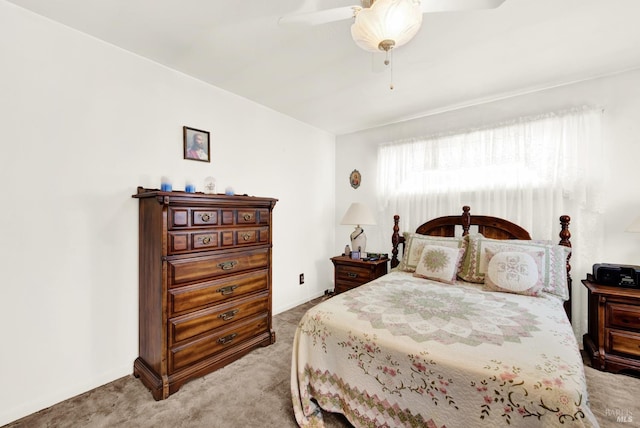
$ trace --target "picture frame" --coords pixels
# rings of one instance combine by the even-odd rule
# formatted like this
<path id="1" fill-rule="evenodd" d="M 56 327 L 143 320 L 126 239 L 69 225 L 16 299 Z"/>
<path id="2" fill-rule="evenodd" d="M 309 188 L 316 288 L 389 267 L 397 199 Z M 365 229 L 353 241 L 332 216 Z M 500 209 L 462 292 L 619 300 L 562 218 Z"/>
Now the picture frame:
<path id="1" fill-rule="evenodd" d="M 361 182 L 361 173 L 356 169 L 354 169 L 351 173 L 349 177 L 350 184 L 352 188 L 356 189 L 360 186 Z"/>
<path id="2" fill-rule="evenodd" d="M 185 126 L 183 126 L 183 145 L 184 159 L 206 162 L 210 162 L 210 133 L 207 131 L 197 129 Z"/>

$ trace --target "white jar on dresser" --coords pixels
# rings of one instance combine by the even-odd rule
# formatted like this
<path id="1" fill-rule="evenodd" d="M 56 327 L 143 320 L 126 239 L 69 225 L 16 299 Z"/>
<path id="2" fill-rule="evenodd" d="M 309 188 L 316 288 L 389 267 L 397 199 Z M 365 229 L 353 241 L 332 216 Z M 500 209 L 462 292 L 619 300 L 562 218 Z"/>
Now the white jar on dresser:
<path id="1" fill-rule="evenodd" d="M 139 200 L 139 357 L 135 360 L 133 373 L 150 389 L 155 400 L 164 399 L 177 391 L 185 382 L 204 375 L 239 358 L 257 347 L 275 343 L 275 333 L 272 328 L 271 260 L 272 244 L 272 212 L 277 200 L 272 198 L 179 192 L 167 192 L 139 187 L 134 197 Z"/>

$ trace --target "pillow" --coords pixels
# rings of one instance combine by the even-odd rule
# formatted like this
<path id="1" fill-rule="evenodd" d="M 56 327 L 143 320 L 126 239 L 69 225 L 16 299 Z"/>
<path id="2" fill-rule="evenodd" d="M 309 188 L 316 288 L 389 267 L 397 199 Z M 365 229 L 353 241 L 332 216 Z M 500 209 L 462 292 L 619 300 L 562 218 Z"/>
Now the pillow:
<path id="1" fill-rule="evenodd" d="M 487 261 L 487 269 L 485 275 L 485 284 L 484 289 L 490 291 L 504 292 L 534 296 L 538 296 L 543 288 L 542 277 L 542 267 L 544 255 L 544 251 L 527 252 L 509 251 L 494 253 L 491 249 L 486 249 Z"/>
<path id="2" fill-rule="evenodd" d="M 464 237 L 446 237 L 422 235 L 414 233 L 405 233 L 404 236 L 405 240 L 403 257 L 397 269 L 408 272 L 414 272 L 423 250 L 425 246 L 432 245 L 443 246 L 453 248 L 461 248 L 466 249 L 467 243 L 467 239 Z"/>
<path id="3" fill-rule="evenodd" d="M 434 245 L 425 245 L 416 266 L 414 276 L 430 279 L 451 284 L 455 282 L 460 265 L 465 249 Z"/>
<path id="4" fill-rule="evenodd" d="M 486 249 L 490 249 L 495 253 L 506 251 L 543 251 L 542 275 L 543 291 L 560 297 L 564 300 L 569 300 L 569 293 L 567 282 L 566 260 L 571 252 L 570 248 L 563 246 L 540 241 L 524 240 L 499 240 L 487 238 L 479 234 L 469 236 L 468 249 L 461 267 L 460 278 L 469 282 L 484 283 L 487 263 Z"/>

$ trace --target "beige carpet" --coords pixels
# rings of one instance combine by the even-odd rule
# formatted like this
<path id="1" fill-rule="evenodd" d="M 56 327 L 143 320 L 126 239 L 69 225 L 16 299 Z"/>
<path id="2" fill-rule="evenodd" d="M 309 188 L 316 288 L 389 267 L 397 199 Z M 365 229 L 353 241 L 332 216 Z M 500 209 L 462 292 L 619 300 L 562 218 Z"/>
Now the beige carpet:
<path id="1" fill-rule="evenodd" d="M 12 428 L 23 427 L 186 427 L 271 427 L 284 428 L 297 426 L 292 410 L 289 382 L 291 346 L 296 325 L 301 316 L 314 302 L 310 302 L 274 317 L 274 326 L 277 336 L 276 344 L 255 351 L 241 359 L 213 373 L 184 385 L 179 392 L 162 401 L 154 401 L 147 389 L 133 376 L 125 377 L 7 425 Z M 592 408 L 602 427 L 640 427 L 640 379 L 628 376 L 605 373 L 586 367 L 586 372 Z M 350 426 L 340 415 L 326 414 L 326 424 L 328 428 Z M 631 417 L 633 422 L 617 422 L 619 416 Z"/>

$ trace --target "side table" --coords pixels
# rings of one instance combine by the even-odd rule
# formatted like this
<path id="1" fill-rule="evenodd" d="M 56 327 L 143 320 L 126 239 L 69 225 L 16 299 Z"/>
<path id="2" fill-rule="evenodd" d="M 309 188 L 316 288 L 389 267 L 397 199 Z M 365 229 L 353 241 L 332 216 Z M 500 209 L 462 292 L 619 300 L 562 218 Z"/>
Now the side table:
<path id="1" fill-rule="evenodd" d="M 584 335 L 583 342 L 584 348 L 590 358 L 592 366 L 597 369 L 612 372 L 618 372 L 627 370 L 640 371 L 640 290 L 636 289 L 602 285 L 596 283 L 593 276 L 589 275 L 582 282 L 588 291 L 588 333 Z"/>
<path id="2" fill-rule="evenodd" d="M 369 261 L 358 259 L 352 259 L 348 256 L 337 256 L 330 259 L 334 265 L 334 269 L 335 295 L 359 286 L 375 279 L 383 275 L 387 274 L 387 266 L 389 259 L 386 258 L 373 261 Z"/>

